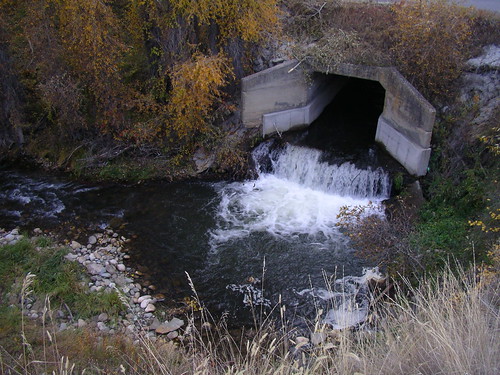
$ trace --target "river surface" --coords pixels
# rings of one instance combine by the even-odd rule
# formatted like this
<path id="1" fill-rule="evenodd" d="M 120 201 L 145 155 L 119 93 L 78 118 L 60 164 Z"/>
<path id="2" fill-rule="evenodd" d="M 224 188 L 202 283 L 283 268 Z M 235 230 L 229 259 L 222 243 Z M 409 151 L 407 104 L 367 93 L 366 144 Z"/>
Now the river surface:
<path id="1" fill-rule="evenodd" d="M 187 273 L 201 299 L 214 313 L 228 312 L 230 318 L 243 323 L 251 321 L 255 309 L 268 313 L 280 301 L 293 317 L 313 318 L 319 306 L 325 305 L 325 320 L 335 327 L 342 327 L 346 318 L 343 312 L 355 310 L 348 320 L 356 322 L 366 313 L 367 301 L 360 298 L 365 280 L 376 273 L 362 269 L 371 265 L 357 257 L 345 235 L 336 226 L 337 216 L 342 206 L 366 205 L 374 201 L 373 214 L 384 215 L 380 203 L 390 196 L 390 177 L 384 166 L 384 157 L 373 143 L 374 125 L 367 127 L 366 119 L 358 119 L 359 112 L 340 113 L 333 106 L 308 130 L 261 143 L 252 153 L 257 175 L 254 179 L 241 182 L 153 182 L 129 185 L 117 184 L 85 184 L 60 176 L 47 175 L 39 171 L 0 170 L 0 227 L 56 228 L 64 223 L 68 225 L 105 228 L 114 221 L 122 222 L 124 234 L 133 237 L 131 254 L 133 262 L 169 301 L 179 300 L 191 294 Z M 351 124 L 332 133 L 332 127 L 322 125 L 333 122 Z"/>

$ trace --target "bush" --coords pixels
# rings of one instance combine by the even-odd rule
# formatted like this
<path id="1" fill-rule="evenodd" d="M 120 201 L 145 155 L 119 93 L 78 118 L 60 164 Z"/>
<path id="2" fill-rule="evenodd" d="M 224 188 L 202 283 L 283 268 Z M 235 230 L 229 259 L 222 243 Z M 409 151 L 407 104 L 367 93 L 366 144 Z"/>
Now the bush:
<path id="1" fill-rule="evenodd" d="M 463 65 L 467 58 L 472 39 L 472 20 L 469 16 L 466 9 L 447 0 L 410 0 L 400 2 L 392 6 L 395 17 L 393 30 L 394 42 L 392 50 L 397 66 L 409 81 L 417 87 L 424 96 L 431 98 L 446 95 L 451 91 L 453 83 L 461 74 Z"/>

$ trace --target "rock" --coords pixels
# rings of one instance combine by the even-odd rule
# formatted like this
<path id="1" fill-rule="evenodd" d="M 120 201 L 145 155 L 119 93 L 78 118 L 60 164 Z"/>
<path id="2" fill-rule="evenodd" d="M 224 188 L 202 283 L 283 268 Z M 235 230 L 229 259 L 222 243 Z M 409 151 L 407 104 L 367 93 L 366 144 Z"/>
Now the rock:
<path id="1" fill-rule="evenodd" d="M 161 334 L 166 334 L 170 332 L 176 331 L 184 325 L 184 321 L 180 319 L 176 318 L 174 318 L 169 322 L 165 322 L 167 323 L 162 324 L 156 329 L 156 333 Z"/>
<path id="2" fill-rule="evenodd" d="M 151 305 L 152 300 L 150 299 L 145 299 L 140 302 L 138 303 L 140 303 L 140 307 L 143 309 L 145 309 L 150 303 Z"/>
<path id="3" fill-rule="evenodd" d="M 484 48 L 484 53 L 480 56 L 476 58 L 471 59 L 466 63 L 472 68 L 478 69 L 483 68 L 494 70 L 500 70 L 500 46 L 491 45 Z"/>
<path id="4" fill-rule="evenodd" d="M 109 330 L 105 323 L 103 322 L 98 322 L 97 325 L 97 329 L 98 327 L 99 331 L 104 332 L 110 331 Z"/>
<path id="5" fill-rule="evenodd" d="M 140 296 L 138 299 L 138 303 L 142 303 L 144 300 L 148 299 L 152 299 L 151 295 L 142 295 L 144 296 Z"/>
<path id="6" fill-rule="evenodd" d="M 146 313 L 150 312 L 154 312 L 156 310 L 155 306 L 151 303 L 150 303 L 146 306 L 145 311 Z"/>
<path id="7" fill-rule="evenodd" d="M 108 318 L 108 314 L 104 313 L 101 313 L 98 317 L 98 321 L 102 322 L 106 322 L 107 321 L 109 317 Z"/>
<path id="8" fill-rule="evenodd" d="M 75 254 L 73 253 L 69 253 L 65 256 L 65 260 L 66 259 L 70 261 L 74 261 L 79 257 Z"/>
<path id="9" fill-rule="evenodd" d="M 63 322 L 64 323 L 61 323 L 59 327 L 59 331 L 63 331 L 67 329 L 68 327 L 67 323 Z"/>
<path id="10" fill-rule="evenodd" d="M 35 228 L 33 231 L 34 234 L 41 234 L 44 232 L 39 228 Z"/>
<path id="11" fill-rule="evenodd" d="M 81 248 L 81 244 L 76 241 L 72 241 L 70 245 L 71 248 L 75 250 L 79 248 Z"/>
<path id="12" fill-rule="evenodd" d="M 88 243 L 92 245 L 96 244 L 97 242 L 97 238 L 93 235 L 91 235 L 88 239 Z"/>
<path id="13" fill-rule="evenodd" d="M 102 265 L 94 263 L 91 263 L 87 265 L 87 271 L 92 275 L 97 275 L 103 273 L 104 273 L 105 269 Z"/>
<path id="14" fill-rule="evenodd" d="M 78 328 L 82 328 L 86 326 L 88 324 L 82 319 L 78 319 L 77 326 Z"/>
<path id="15" fill-rule="evenodd" d="M 112 274 L 116 273 L 116 269 L 112 264 L 108 264 L 105 268 L 108 273 Z"/>
<path id="16" fill-rule="evenodd" d="M 271 62 L 273 66 L 276 65 L 283 63 L 286 60 L 282 57 L 277 57 L 273 59 L 272 58 Z"/>
<path id="17" fill-rule="evenodd" d="M 112 228 L 117 229 L 123 224 L 123 219 L 119 217 L 113 217 L 109 222 L 109 226 Z"/>
<path id="18" fill-rule="evenodd" d="M 208 154 L 204 147 L 199 147 L 195 152 L 193 158 L 196 168 L 196 173 L 200 174 L 201 173 L 207 170 L 214 164 L 215 160 L 215 154 Z"/>
<path id="19" fill-rule="evenodd" d="M 167 334 L 167 339 L 168 337 L 171 341 L 172 340 L 178 337 L 179 335 L 177 331 L 172 331 L 174 332 L 171 332 Z"/>
<path id="20" fill-rule="evenodd" d="M 157 301 L 161 301 L 160 302 L 165 300 L 166 296 L 165 295 L 161 293 L 158 293 L 154 295 L 154 297 Z"/>
<path id="21" fill-rule="evenodd" d="M 305 345 L 309 343 L 309 339 L 305 337 L 301 336 L 299 336 L 295 339 L 296 345 L 297 349 L 298 348 Z"/>
<path id="22" fill-rule="evenodd" d="M 160 322 L 157 318 L 154 318 L 154 319 L 150 326 L 149 327 L 150 330 L 155 330 L 159 327 L 161 323 Z"/>
<path id="23" fill-rule="evenodd" d="M 120 271 L 123 272 L 126 270 L 126 266 L 123 264 L 118 264 L 116 268 Z"/>

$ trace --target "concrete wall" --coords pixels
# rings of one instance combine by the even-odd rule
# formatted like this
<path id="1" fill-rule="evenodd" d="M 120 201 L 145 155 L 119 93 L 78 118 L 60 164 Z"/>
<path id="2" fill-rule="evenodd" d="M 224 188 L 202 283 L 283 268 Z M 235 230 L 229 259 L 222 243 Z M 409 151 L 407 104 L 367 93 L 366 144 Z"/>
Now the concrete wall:
<path id="1" fill-rule="evenodd" d="M 300 107 L 276 112 L 267 113 L 262 115 L 262 123 L 263 135 L 271 134 L 276 132 L 280 133 L 285 131 L 298 129 L 309 125 L 318 118 L 328 104 L 330 104 L 337 94 L 348 80 L 348 77 L 338 76 L 326 76 L 317 74 L 314 76 L 310 77 L 311 82 L 310 89 L 307 94 L 308 100 L 308 104 Z"/>
<path id="2" fill-rule="evenodd" d="M 242 120 L 246 127 L 258 127 L 262 125 L 262 116 L 267 113 L 281 111 L 304 106 L 308 103 L 310 87 L 302 70 L 298 69 L 290 71 L 297 63 L 294 61 L 289 61 L 271 68 L 249 76 L 242 79 Z"/>
<path id="3" fill-rule="evenodd" d="M 425 175 L 430 157 L 430 143 L 435 117 L 435 110 L 423 97 L 396 69 L 388 67 L 373 67 L 345 64 L 341 64 L 327 74 L 320 71 L 312 72 L 297 66 L 297 61 L 289 61 L 272 68 L 244 78 L 242 82 L 242 120 L 246 127 L 262 127 L 263 135 L 295 129 L 307 126 L 314 121 L 345 84 L 349 77 L 378 81 L 386 91 L 384 109 L 378 121 L 376 136 L 376 141 L 380 142 L 394 158 L 400 162 L 410 173 L 418 176 Z"/>

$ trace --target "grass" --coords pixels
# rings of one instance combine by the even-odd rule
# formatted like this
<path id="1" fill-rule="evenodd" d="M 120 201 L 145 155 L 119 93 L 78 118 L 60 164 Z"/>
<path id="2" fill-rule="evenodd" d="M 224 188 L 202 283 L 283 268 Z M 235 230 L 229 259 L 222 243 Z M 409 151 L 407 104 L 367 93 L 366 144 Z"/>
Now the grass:
<path id="1" fill-rule="evenodd" d="M 73 313 L 75 317 L 87 318 L 105 311 L 112 317 L 124 309 L 116 293 L 89 293 L 86 280 L 84 274 L 77 263 L 66 261 L 64 257 L 68 252 L 68 248 L 56 246 L 49 237 L 38 237 L 30 239 L 25 237 L 15 244 L 0 247 L 0 292 L 6 296 L 8 292 L 12 296 L 20 292 L 22 279 L 29 273 L 36 275 L 32 287 L 35 298 L 43 300 L 46 296 L 50 296 L 54 305 L 63 305 Z"/>
<path id="2" fill-rule="evenodd" d="M 216 322 L 202 309 L 200 321 L 190 317 L 182 341 L 169 341 L 161 338 L 154 342 L 143 336 L 137 336 L 135 343 L 119 335 L 100 337 L 89 331 L 55 333 L 43 343 L 44 349 L 28 353 L 29 361 L 17 361 L 4 347 L 0 349 L 0 367 L 5 373 L 39 374 L 41 369 L 58 374 L 80 373 L 93 374 L 214 374 L 358 374 L 497 374 L 500 367 L 499 313 L 500 301 L 498 272 L 487 271 L 453 273 L 450 268 L 438 277 L 425 280 L 417 287 L 402 283 L 397 298 L 388 300 L 372 313 L 377 315 L 371 330 L 356 330 L 332 331 L 316 322 L 315 330 L 327 334 L 323 344 L 313 345 L 295 337 L 295 332 L 277 328 L 268 322 L 236 339 L 228 330 L 223 320 Z"/>

